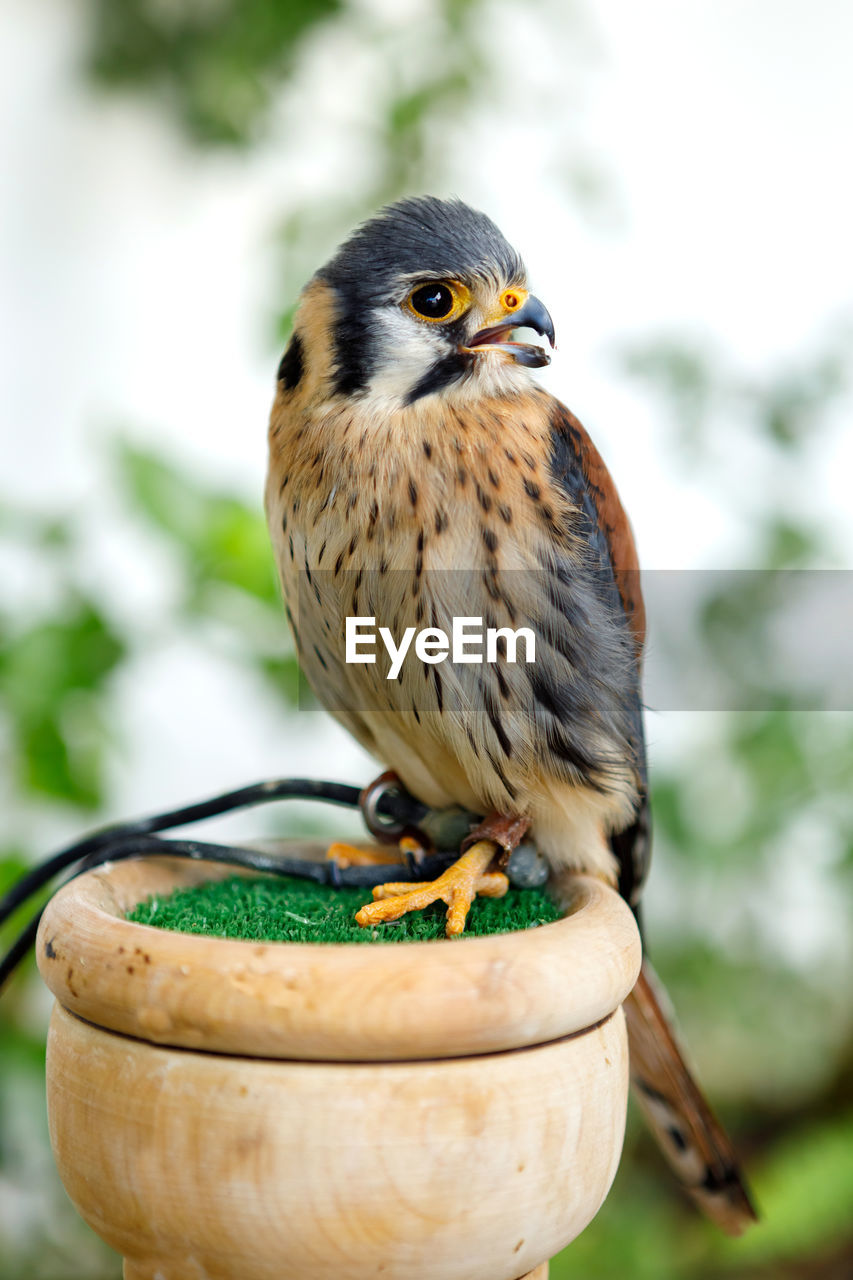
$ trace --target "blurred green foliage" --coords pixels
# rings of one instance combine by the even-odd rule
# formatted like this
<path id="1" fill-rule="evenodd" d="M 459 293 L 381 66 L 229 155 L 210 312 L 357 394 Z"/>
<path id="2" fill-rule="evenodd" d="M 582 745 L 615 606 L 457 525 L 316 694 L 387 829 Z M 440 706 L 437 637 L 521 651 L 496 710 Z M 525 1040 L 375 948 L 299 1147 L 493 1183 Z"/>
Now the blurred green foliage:
<path id="1" fill-rule="evenodd" d="M 71 598 L 60 617 L 34 623 L 2 646 L 0 653 L 0 692 L 12 737 L 12 754 L 19 784 L 23 789 L 70 802 L 82 808 L 97 808 L 103 794 L 101 742 L 106 739 L 106 727 L 100 716 L 100 690 L 125 654 L 125 646 L 90 600 Z"/>
<path id="2" fill-rule="evenodd" d="M 208 491 L 187 471 L 128 444 L 118 445 L 118 470 L 131 508 L 168 539 L 172 551 L 178 556 L 184 576 L 185 605 L 190 615 L 215 610 L 216 593 L 223 588 L 235 588 L 261 604 L 280 610 L 281 604 L 269 553 L 269 538 L 260 505 L 253 509 L 230 495 Z"/>
<path id="3" fill-rule="evenodd" d="M 853 1014 L 850 997 L 853 854 L 853 725 L 850 714 L 811 715 L 792 709 L 787 690 L 762 687 L 760 710 L 691 715 L 683 752 L 653 774 L 656 850 L 648 911 L 651 951 L 675 1001 L 700 1071 L 745 1154 L 764 1220 L 741 1241 L 726 1242 L 685 1204 L 643 1130 L 632 1122 L 615 1188 L 595 1222 L 552 1266 L 553 1279 L 619 1280 L 839 1280 L 853 1273 Z M 199 481 L 187 468 L 120 442 L 105 462 L 124 507 L 155 553 L 166 552 L 178 583 L 172 604 L 141 633 L 113 611 L 81 573 L 80 514 L 0 509 L 0 542 L 22 554 L 57 591 L 21 616 L 0 602 L 0 739 L 10 803 L 0 850 L 0 886 L 10 883 L 33 858 L 31 814 L 36 810 L 68 835 L 95 820 L 109 804 L 107 761 L 116 748 L 113 712 L 117 680 L 165 634 L 187 634 L 207 649 L 222 644 L 277 697 L 284 718 L 295 697 L 298 670 L 287 644 L 261 510 Z M 308 195 L 281 216 L 278 338 L 285 337 L 298 289 L 331 246 L 365 211 L 407 191 L 441 186 L 446 145 L 460 139 L 474 112 L 505 110 L 505 77 L 492 60 L 487 0 L 436 0 L 424 7 L 421 57 L 411 57 L 412 33 L 384 6 L 335 0 L 174 0 L 85 0 L 92 78 L 106 90 L 142 94 L 199 146 L 249 147 L 262 138 L 286 84 L 295 81 L 312 49 L 342 33 L 373 53 L 378 107 L 365 127 L 374 159 L 362 179 L 334 196 Z M 705 339 L 654 337 L 625 350 L 617 372 L 662 407 L 668 426 L 668 456 L 742 520 L 743 567 L 755 570 L 837 565 L 832 527 L 817 502 L 804 500 L 802 479 L 851 383 L 850 332 L 839 326 L 810 357 L 759 377 L 745 375 Z M 15 1232 L 0 1215 L 0 1276 L 7 1280 L 99 1280 L 118 1276 L 118 1264 L 73 1215 L 53 1175 L 41 1111 L 43 996 L 29 966 L 0 1003 L 0 1196 L 20 1200 L 25 1227 Z M 780 603 L 771 577 L 760 591 L 745 578 L 708 575 L 708 589 L 690 605 L 689 635 L 709 663 L 757 665 Z M 732 472 L 731 442 L 736 431 L 763 483 L 746 488 Z M 802 915 L 794 916 L 776 888 L 798 866 L 805 866 Z M 583 155 L 564 162 L 570 198 L 595 182 Z M 529 12 L 567 45 L 554 5 L 536 0 Z"/>
<path id="4" fill-rule="evenodd" d="M 326 19 L 342 11 L 345 0 L 216 0 L 212 3 L 184 0 L 164 4 L 154 0 L 125 0 L 119 6 L 107 0 L 91 0 L 93 44 L 90 67 L 93 77 L 105 86 L 154 88 L 162 94 L 165 107 L 175 112 L 197 142 L 244 145 L 253 140 L 283 78 L 290 72 L 302 41 Z"/>
<path id="5" fill-rule="evenodd" d="M 146 533 L 153 555 L 159 542 L 166 550 L 181 582 L 173 606 L 141 633 L 129 619 L 110 615 L 93 584 L 79 570 L 84 558 L 76 511 L 47 519 L 7 505 L 0 510 L 0 545 L 26 555 L 47 579 L 60 585 L 49 611 L 14 617 L 0 603 L 0 754 L 14 798 L 0 841 L 0 894 L 15 882 L 34 858 L 47 852 L 32 845 L 30 813 L 34 805 L 43 815 L 50 805 L 67 840 L 105 817 L 109 799 L 108 764 L 110 753 L 121 749 L 113 727 L 116 680 L 133 662 L 172 635 L 190 635 L 209 653 L 224 632 L 235 641 L 227 648 L 262 679 L 286 717 L 297 696 L 298 666 L 288 644 L 260 502 L 254 507 L 200 483 L 189 471 L 118 440 L 107 459 L 107 481 L 121 496 L 122 506 Z M 44 1010 L 45 1000 L 33 961 L 28 960 L 0 1001 L 0 1187 L 15 1188 L 20 1204 L 21 1231 L 12 1233 L 0 1217 L 0 1277 L 4 1280 L 117 1280 L 119 1269 L 114 1256 L 77 1218 L 58 1182 L 50 1156 L 43 1107 L 44 1045 L 43 1017 L 35 1017 L 34 1004 Z M 5 951 L 40 902 L 36 898 L 0 931 L 0 950 Z"/>

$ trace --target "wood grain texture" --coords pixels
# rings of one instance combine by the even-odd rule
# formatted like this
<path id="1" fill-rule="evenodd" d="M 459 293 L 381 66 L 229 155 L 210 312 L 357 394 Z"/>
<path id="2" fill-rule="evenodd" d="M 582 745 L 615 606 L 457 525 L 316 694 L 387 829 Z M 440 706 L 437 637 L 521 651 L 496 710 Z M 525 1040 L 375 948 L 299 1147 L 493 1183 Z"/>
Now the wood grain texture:
<path id="1" fill-rule="evenodd" d="M 58 997 L 48 1042 L 47 1087 L 51 1140 L 62 1181 L 84 1219 L 124 1257 L 127 1280 L 547 1280 L 547 1259 L 571 1241 L 595 1215 L 614 1177 L 623 1141 L 628 1081 L 627 1039 L 621 1003 L 635 981 L 640 955 L 634 918 L 616 893 L 595 878 L 566 876 L 559 887 L 568 914 L 561 922 L 523 933 L 391 946 L 259 944 L 170 933 L 125 920 L 124 912 L 144 896 L 231 873 L 231 868 L 157 859 L 97 868 L 62 888 L 45 912 L 37 946 L 42 973 Z M 319 846 L 297 851 L 319 857 Z"/>
<path id="2" fill-rule="evenodd" d="M 128 1280 L 517 1280 L 569 1243 L 593 1217 L 612 1182 L 621 1150 L 628 1082 L 626 1035 L 621 1010 L 587 1033 L 526 1050 L 444 1061 L 377 1064 L 268 1061 L 158 1047 L 86 1024 L 56 1005 L 51 1025 L 47 1066 L 50 1133 L 59 1170 L 71 1198 L 90 1225 L 127 1259 Z"/>
<path id="3" fill-rule="evenodd" d="M 126 921 L 124 912 L 147 895 L 233 873 L 233 868 L 148 858 L 94 870 L 65 885 L 47 905 L 37 940 L 38 964 L 45 982 L 65 1007 L 95 1024 L 155 1043 L 258 1057 L 364 1061 L 464 1056 L 542 1043 L 589 1028 L 618 1009 L 637 979 L 641 944 L 632 914 L 622 899 L 595 877 L 566 876 L 563 887 L 569 914 L 561 921 L 532 930 L 497 936 L 383 946 L 257 943 L 174 933 Z"/>

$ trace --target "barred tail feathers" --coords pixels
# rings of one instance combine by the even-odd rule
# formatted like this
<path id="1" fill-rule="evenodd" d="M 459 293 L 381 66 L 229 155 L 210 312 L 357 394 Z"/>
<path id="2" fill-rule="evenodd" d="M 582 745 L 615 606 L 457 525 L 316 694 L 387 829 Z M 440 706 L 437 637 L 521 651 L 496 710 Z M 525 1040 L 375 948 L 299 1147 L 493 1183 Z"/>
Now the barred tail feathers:
<path id="1" fill-rule="evenodd" d="M 679 1180 L 702 1211 L 729 1235 L 738 1235 L 758 1219 L 731 1143 L 687 1065 L 676 1037 L 666 992 L 648 961 L 644 960 L 640 976 L 624 1007 L 628 1028 L 632 1085 L 636 1097 L 657 1142 Z"/>

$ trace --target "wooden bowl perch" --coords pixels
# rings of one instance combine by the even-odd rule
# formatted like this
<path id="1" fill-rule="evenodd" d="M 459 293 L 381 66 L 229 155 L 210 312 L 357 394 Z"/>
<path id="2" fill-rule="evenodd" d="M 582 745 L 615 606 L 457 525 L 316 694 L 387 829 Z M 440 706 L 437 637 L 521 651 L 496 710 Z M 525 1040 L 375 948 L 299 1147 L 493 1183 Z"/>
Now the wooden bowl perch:
<path id="1" fill-rule="evenodd" d="M 457 940 L 375 946 L 245 942 L 174 933 L 126 921 L 125 912 L 148 895 L 233 873 L 233 869 L 161 859 L 117 863 L 88 872 L 61 889 L 47 907 L 36 944 L 40 972 L 57 998 L 48 1041 L 47 1086 L 51 1138 L 60 1175 L 81 1216 L 125 1259 L 124 1280 L 505 1280 L 548 1273 L 544 1262 L 573 1239 L 595 1215 L 612 1182 L 621 1152 L 628 1085 L 627 1043 L 621 1006 L 640 970 L 640 943 L 632 915 L 618 895 L 591 877 L 565 879 L 565 918 L 532 931 Z"/>

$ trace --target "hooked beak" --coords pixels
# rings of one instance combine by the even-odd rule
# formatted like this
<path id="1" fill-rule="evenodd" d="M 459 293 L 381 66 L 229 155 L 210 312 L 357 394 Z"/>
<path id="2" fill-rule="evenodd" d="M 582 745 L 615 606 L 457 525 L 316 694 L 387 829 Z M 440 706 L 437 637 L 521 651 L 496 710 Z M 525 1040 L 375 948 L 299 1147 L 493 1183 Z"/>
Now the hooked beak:
<path id="1" fill-rule="evenodd" d="M 485 350 L 499 350 L 510 356 L 516 363 L 533 368 L 545 366 L 550 363 L 550 356 L 541 346 L 510 341 L 510 335 L 517 329 L 528 328 L 547 338 L 551 348 L 555 347 L 555 334 L 552 320 L 546 308 L 536 297 L 529 295 L 521 307 L 501 322 L 479 331 L 470 341 L 464 350 L 473 354 L 480 354 Z"/>

